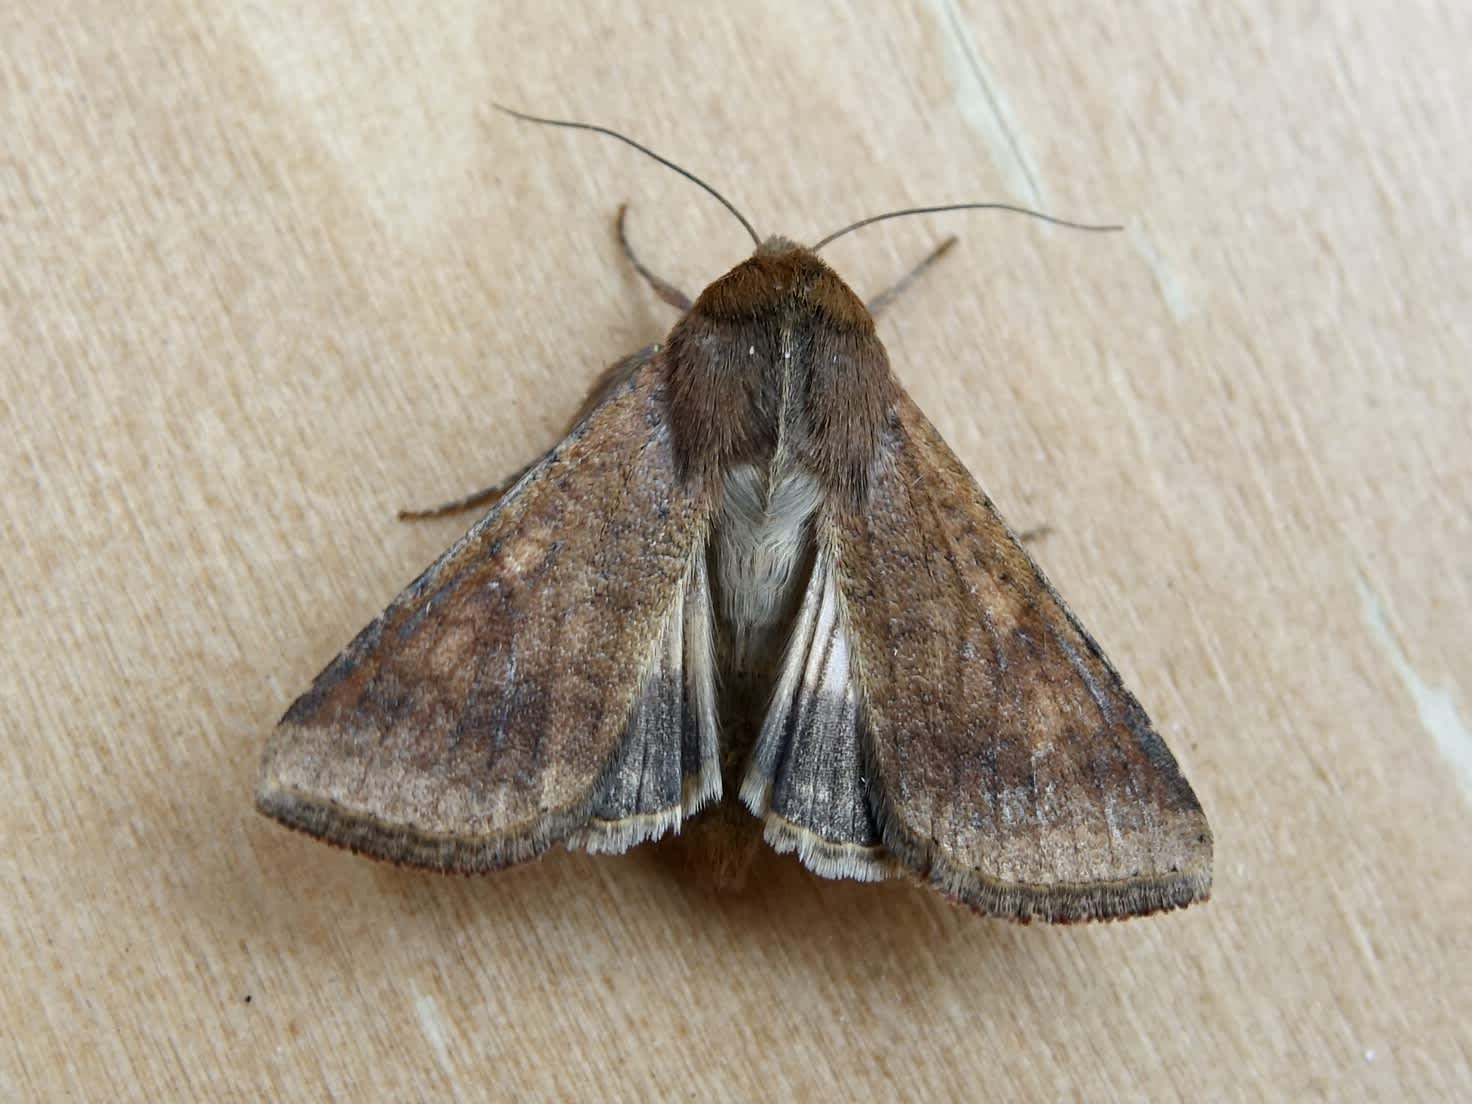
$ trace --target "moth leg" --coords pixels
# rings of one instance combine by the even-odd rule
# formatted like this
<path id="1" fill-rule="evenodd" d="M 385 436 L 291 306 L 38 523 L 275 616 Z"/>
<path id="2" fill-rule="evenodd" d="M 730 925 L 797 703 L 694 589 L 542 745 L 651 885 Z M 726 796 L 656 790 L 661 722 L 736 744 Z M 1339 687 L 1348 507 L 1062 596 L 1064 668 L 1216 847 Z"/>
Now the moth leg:
<path id="1" fill-rule="evenodd" d="M 870 314 L 876 317 L 885 309 L 917 279 L 952 248 L 959 239 L 953 235 L 943 241 L 917 265 L 895 283 L 870 301 L 867 305 Z"/>
<path id="2" fill-rule="evenodd" d="M 511 476 L 499 483 L 457 499 L 426 509 L 401 509 L 397 514 L 398 520 L 404 521 L 432 519 L 494 503 L 519 482 L 540 460 L 528 464 Z M 570 433 L 622 384 L 626 382 L 650 354 L 650 350 L 644 350 L 609 366 L 600 373 L 582 406 L 563 435 Z"/>
<path id="3" fill-rule="evenodd" d="M 537 462 L 533 462 L 502 482 L 457 499 L 429 508 L 416 510 L 402 509 L 397 512 L 397 519 L 401 521 L 422 520 L 436 518 L 468 510 L 476 507 L 493 503 L 500 498 L 522 478 Z"/>
<path id="4" fill-rule="evenodd" d="M 622 250 L 634 269 L 641 275 L 661 299 L 682 312 L 689 310 L 693 304 L 690 297 L 649 270 L 638 258 L 630 246 L 625 227 L 628 204 L 624 203 L 619 208 L 616 220 L 617 232 Z"/>
<path id="5" fill-rule="evenodd" d="M 1044 539 L 1052 534 L 1053 528 L 1050 524 L 1044 523 L 1019 532 L 1017 536 L 1019 541 L 1025 544 L 1036 542 Z"/>

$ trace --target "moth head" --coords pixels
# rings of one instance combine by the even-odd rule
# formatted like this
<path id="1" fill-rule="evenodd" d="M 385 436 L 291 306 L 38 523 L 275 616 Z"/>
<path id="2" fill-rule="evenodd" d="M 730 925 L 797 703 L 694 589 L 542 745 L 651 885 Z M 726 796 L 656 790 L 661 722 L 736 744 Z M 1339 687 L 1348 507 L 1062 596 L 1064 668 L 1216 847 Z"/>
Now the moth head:
<path id="1" fill-rule="evenodd" d="M 778 234 L 766 238 L 751 256 L 705 288 L 689 313 L 725 324 L 760 324 L 777 318 L 791 325 L 810 317 L 865 336 L 874 334 L 874 322 L 863 302 L 815 252 Z"/>

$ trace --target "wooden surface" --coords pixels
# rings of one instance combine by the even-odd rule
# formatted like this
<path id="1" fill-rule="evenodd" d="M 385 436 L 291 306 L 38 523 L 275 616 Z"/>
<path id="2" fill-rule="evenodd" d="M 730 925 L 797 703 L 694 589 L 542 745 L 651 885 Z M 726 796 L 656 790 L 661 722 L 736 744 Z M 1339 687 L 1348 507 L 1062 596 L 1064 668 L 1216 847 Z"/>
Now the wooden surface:
<path id="1" fill-rule="evenodd" d="M 0 17 L 0 314 L 5 532 L 0 768 L 0 1098 L 21 1099 L 844 1099 L 1448 1099 L 1472 1096 L 1472 666 L 1472 371 L 1472 76 L 1467 5 L 1082 5 L 710 3 L 490 5 L 23 3 Z M 745 255 L 740 226 L 691 185 L 607 139 L 521 126 L 486 110 L 495 99 L 623 128 L 716 183 L 763 229 L 811 239 L 851 219 L 906 204 L 992 198 L 1129 224 L 1124 236 L 1074 235 L 1002 215 L 957 215 L 887 224 L 844 239 L 828 255 L 862 294 L 876 291 L 949 231 L 963 243 L 881 323 L 897 372 L 1017 526 L 1052 525 L 1037 555 L 1151 711 L 1205 803 L 1218 837 L 1215 899 L 1186 913 L 1101 928 L 1021 928 L 970 916 L 910 887 L 826 884 L 769 855 L 743 897 L 708 896 L 658 849 L 614 860 L 562 855 L 490 879 L 450 880 L 378 866 L 276 828 L 250 808 L 255 762 L 276 716 L 344 642 L 466 524 L 396 524 L 395 508 L 434 502 L 501 477 L 551 444 L 604 363 L 664 333 L 672 316 L 621 263 L 610 218 L 629 198 L 632 234 L 651 264 L 692 292 Z"/>

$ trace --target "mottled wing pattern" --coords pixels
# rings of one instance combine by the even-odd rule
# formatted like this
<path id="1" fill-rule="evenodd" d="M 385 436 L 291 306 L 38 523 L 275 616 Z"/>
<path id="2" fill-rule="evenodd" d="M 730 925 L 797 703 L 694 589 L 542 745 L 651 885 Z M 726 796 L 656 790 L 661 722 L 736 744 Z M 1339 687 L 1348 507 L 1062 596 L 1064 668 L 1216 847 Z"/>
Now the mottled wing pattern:
<path id="1" fill-rule="evenodd" d="M 1079 625 L 966 470 L 908 396 L 900 393 L 866 508 L 831 513 L 842 620 L 851 634 L 870 777 L 870 801 L 884 846 L 905 867 L 954 899 L 1000 916 L 1067 921 L 1135 915 L 1187 905 L 1208 895 L 1213 844 L 1205 816 L 1174 759 L 1095 642 Z"/>
<path id="2" fill-rule="evenodd" d="M 593 790 L 587 823 L 564 841 L 569 848 L 617 854 L 680 825 L 685 817 L 721 795 L 711 601 L 703 541 L 693 553 L 691 572 L 667 620 L 657 658 L 645 673 L 619 748 Z"/>
<path id="3" fill-rule="evenodd" d="M 877 880 L 893 873 L 867 802 L 868 787 L 859 723 L 858 690 L 852 678 L 849 639 L 843 626 L 831 555 L 819 549 L 773 695 L 772 704 L 752 754 L 740 795 L 750 811 L 765 821 L 764 838 L 778 851 L 795 851 L 805 866 L 825 877 Z"/>
<path id="4" fill-rule="evenodd" d="M 257 804 L 266 814 L 325 840 L 395 862 L 466 872 L 492 869 L 532 857 L 554 843 L 616 851 L 661 833 L 719 791 L 707 586 L 703 551 L 708 520 L 702 496 L 680 477 L 670 437 L 663 354 L 647 351 L 626 362 L 605 399 L 476 526 L 411 585 L 331 663 L 286 714 L 268 744 L 258 779 Z"/>

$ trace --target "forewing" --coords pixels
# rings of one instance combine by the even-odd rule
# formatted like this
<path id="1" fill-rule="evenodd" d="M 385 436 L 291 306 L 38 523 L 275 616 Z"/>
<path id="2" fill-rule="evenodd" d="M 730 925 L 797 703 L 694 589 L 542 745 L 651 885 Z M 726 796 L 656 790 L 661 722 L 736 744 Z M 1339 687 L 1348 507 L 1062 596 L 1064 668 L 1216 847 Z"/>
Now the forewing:
<path id="1" fill-rule="evenodd" d="M 942 891 L 985 912 L 1011 917 L 1066 921 L 1134 915 L 1185 905 L 1208 895 L 1211 875 L 1212 837 L 1197 799 L 1138 703 L 924 415 L 902 392 L 882 447 L 872 495 L 863 510 L 834 509 L 829 520 L 872 768 L 870 799 L 884 845 L 896 859 Z"/>
<path id="2" fill-rule="evenodd" d="M 618 748 L 592 791 L 586 824 L 564 840 L 569 847 L 614 854 L 679 826 L 685 816 L 721 795 L 710 594 L 703 545 L 695 550 L 691 571 L 666 622 L 658 655 L 646 670 Z"/>
<path id="3" fill-rule="evenodd" d="M 688 650 L 708 649 L 708 597 L 703 566 L 705 499 L 679 473 L 670 436 L 662 354 L 645 352 L 623 366 L 606 398 L 463 538 L 412 584 L 333 661 L 289 709 L 268 744 L 259 775 L 256 803 L 268 815 L 334 843 L 397 862 L 461 871 L 487 870 L 531 857 L 555 842 L 613 851 L 660 833 L 719 788 L 708 657 L 701 672 L 685 661 Z"/>

